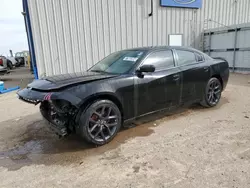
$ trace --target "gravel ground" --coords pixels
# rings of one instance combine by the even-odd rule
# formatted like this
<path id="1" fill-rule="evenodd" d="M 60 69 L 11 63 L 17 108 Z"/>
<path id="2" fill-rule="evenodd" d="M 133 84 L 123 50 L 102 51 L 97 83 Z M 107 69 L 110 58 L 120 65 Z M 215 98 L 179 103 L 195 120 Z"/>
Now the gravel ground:
<path id="1" fill-rule="evenodd" d="M 142 122 L 137 122 L 138 126 L 120 132 L 118 136 L 110 143 L 102 147 L 92 148 L 85 144 L 78 138 L 72 136 L 65 139 L 60 140 L 50 131 L 38 112 L 38 107 L 26 104 L 16 99 L 15 93 L 7 94 L 0 96 L 1 111 L 0 130 L 0 187 L 104 187 L 183 187 L 187 188 L 192 187 L 239 187 L 245 188 L 250 187 L 250 89 L 250 75 L 232 74 L 228 85 L 218 106 L 214 108 L 206 109 L 196 106 L 181 110 L 172 115 L 162 115 L 153 116 Z"/>
<path id="2" fill-rule="evenodd" d="M 0 80 L 3 81 L 4 81 L 5 85 L 6 88 L 10 88 L 13 87 L 18 86 L 22 88 L 26 87 L 28 83 L 29 83 L 34 79 L 34 75 L 32 74 L 31 73 L 28 67 L 15 67 L 17 68 L 13 68 L 10 72 L 11 73 L 3 76 L 0 76 Z"/>

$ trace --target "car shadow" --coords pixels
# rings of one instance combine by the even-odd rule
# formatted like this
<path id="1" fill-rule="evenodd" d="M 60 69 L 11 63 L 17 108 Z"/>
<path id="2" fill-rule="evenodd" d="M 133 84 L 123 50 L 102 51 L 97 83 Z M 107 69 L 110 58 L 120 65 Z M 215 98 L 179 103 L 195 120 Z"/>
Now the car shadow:
<path id="1" fill-rule="evenodd" d="M 46 121 L 42 120 L 40 114 L 36 114 L 22 118 L 20 121 L 9 121 L 0 123 L 4 125 L 12 126 L 15 130 L 15 134 L 9 135 L 7 130 L 1 133 L 1 143 L 5 144 L 0 148 L 5 148 L 0 153 L 0 166 L 8 168 L 10 170 L 16 170 L 24 166 L 35 164 L 53 165 L 56 164 L 63 165 L 75 163 L 82 164 L 85 158 L 94 155 L 100 155 L 106 152 L 114 149 L 129 140 L 136 137 L 145 137 L 150 135 L 155 132 L 153 128 L 159 125 L 162 118 L 165 123 L 168 120 L 178 118 L 178 117 L 188 115 L 191 110 L 205 111 L 204 112 L 218 109 L 229 101 L 223 97 L 217 107 L 205 109 L 199 105 L 195 105 L 179 108 L 173 111 L 163 111 L 159 113 L 150 115 L 134 122 L 129 128 L 123 128 L 111 142 L 103 146 L 98 147 L 85 143 L 81 138 L 76 135 L 72 135 L 68 137 L 60 139 L 49 129 Z"/>

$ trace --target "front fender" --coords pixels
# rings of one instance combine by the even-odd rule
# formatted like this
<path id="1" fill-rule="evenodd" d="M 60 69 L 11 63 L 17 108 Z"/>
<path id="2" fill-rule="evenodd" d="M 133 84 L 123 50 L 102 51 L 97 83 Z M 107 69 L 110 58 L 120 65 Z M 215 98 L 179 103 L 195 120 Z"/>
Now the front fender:
<path id="1" fill-rule="evenodd" d="M 116 104 L 121 111 L 123 117 L 123 105 L 121 99 L 112 92 L 100 92 L 90 95 L 82 100 L 78 105 L 77 103 L 77 107 L 79 110 L 76 118 L 76 122 L 78 122 L 82 112 L 84 112 L 88 107 L 93 102 L 97 100 L 105 99 L 106 100 L 110 100 Z"/>
<path id="2" fill-rule="evenodd" d="M 80 108 L 82 106 L 87 103 L 89 102 L 87 101 L 92 101 L 96 99 L 109 99 L 115 102 L 119 102 L 117 103 L 122 104 L 121 99 L 112 92 L 100 92 L 90 95 L 82 100 L 77 106 Z"/>
<path id="3" fill-rule="evenodd" d="M 79 98 L 68 92 L 55 92 L 57 93 L 52 93 L 51 98 L 51 100 L 55 100 L 59 99 L 61 100 L 65 100 L 69 102 L 74 106 L 78 108 L 80 103 L 81 103 L 82 99 Z"/>

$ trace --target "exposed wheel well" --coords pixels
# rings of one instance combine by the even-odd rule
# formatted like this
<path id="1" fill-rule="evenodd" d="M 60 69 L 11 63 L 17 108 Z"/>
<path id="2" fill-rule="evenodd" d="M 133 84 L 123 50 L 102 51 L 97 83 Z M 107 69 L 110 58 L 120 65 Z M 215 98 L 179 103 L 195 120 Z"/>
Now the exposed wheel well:
<path id="1" fill-rule="evenodd" d="M 216 75 L 211 76 L 217 78 L 220 82 L 223 90 L 224 86 L 223 85 L 223 81 L 220 75 L 216 74 Z"/>
<path id="2" fill-rule="evenodd" d="M 94 101 L 101 100 L 109 100 L 113 102 L 115 104 L 116 104 L 119 109 L 121 113 L 122 119 L 123 121 L 123 107 L 120 101 L 114 96 L 107 94 L 99 94 L 101 95 L 97 95 L 90 98 L 85 102 L 81 105 L 81 107 L 77 116 L 77 121 L 78 121 L 82 112 L 86 110 L 88 106 L 92 104 Z"/>

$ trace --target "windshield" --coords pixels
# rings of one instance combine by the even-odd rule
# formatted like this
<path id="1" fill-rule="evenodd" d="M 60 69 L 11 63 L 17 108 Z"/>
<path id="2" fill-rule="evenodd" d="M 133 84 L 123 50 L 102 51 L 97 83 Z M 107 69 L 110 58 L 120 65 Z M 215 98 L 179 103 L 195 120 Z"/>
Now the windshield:
<path id="1" fill-rule="evenodd" d="M 145 52 L 146 51 L 128 50 L 124 50 L 126 51 L 122 51 L 116 52 L 108 56 L 92 67 L 89 71 L 94 72 L 102 72 L 107 73 L 120 74 L 128 72 L 143 56 Z"/>

